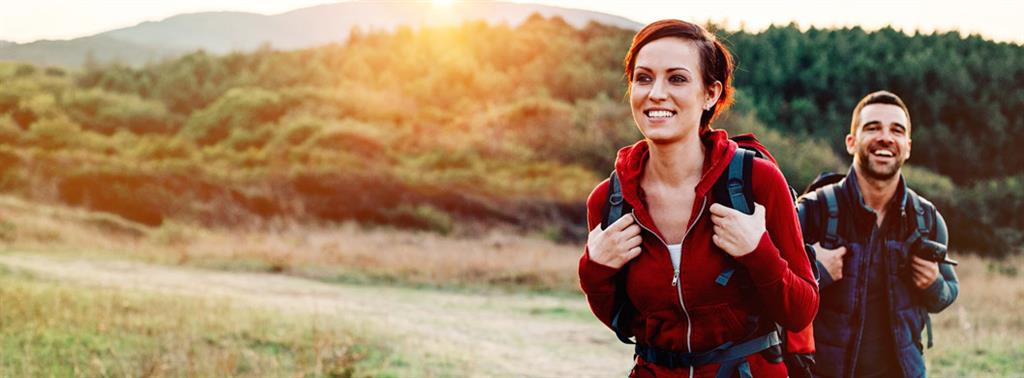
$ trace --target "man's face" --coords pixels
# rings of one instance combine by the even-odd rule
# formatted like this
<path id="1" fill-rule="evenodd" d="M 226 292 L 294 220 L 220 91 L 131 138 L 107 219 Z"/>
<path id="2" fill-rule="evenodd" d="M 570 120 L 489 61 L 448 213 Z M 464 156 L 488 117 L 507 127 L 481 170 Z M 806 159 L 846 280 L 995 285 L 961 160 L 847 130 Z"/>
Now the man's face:
<path id="1" fill-rule="evenodd" d="M 910 128 L 908 116 L 901 107 L 889 104 L 871 104 L 861 108 L 860 121 L 855 135 L 847 135 L 846 140 L 847 152 L 854 156 L 854 163 L 856 168 L 861 174 L 877 180 L 887 180 L 897 176 L 904 162 L 909 158 L 911 149 Z"/>

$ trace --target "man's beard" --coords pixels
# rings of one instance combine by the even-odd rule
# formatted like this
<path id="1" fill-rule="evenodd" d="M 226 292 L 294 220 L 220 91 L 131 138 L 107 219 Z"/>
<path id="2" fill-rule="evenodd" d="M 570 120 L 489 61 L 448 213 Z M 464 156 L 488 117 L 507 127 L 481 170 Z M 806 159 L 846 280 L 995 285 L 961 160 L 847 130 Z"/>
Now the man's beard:
<path id="1" fill-rule="evenodd" d="M 901 159 L 896 159 L 895 163 L 887 166 L 883 166 L 871 163 L 870 152 L 866 150 L 859 153 L 855 160 L 855 163 L 863 174 L 873 179 L 881 181 L 886 181 L 893 178 L 899 173 L 904 161 Z"/>

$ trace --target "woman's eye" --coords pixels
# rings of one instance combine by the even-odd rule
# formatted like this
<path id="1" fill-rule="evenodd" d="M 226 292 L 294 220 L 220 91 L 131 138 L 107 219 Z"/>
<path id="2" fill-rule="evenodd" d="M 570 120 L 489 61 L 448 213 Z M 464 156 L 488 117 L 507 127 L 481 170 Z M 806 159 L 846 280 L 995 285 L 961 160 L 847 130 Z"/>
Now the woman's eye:
<path id="1" fill-rule="evenodd" d="M 641 83 L 647 83 L 651 81 L 651 77 L 649 75 L 645 74 L 637 74 L 635 78 L 635 81 Z"/>
<path id="2" fill-rule="evenodd" d="M 679 75 L 674 75 L 669 78 L 670 82 L 677 83 L 685 83 L 687 80 L 685 76 Z"/>

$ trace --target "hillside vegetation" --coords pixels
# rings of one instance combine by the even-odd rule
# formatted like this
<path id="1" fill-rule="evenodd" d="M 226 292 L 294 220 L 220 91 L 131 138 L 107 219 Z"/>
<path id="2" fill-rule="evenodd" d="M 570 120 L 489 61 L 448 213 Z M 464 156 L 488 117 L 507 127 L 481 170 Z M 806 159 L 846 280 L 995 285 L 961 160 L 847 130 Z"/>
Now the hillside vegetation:
<path id="1" fill-rule="evenodd" d="M 38 202 L 67 204 L 112 214 L 147 227 L 170 221 L 220 227 L 259 227 L 289 222 L 327 224 L 345 221 L 468 234 L 499 225 L 561 240 L 585 236 L 583 202 L 595 184 L 611 169 L 615 150 L 639 139 L 625 101 L 621 62 L 633 31 L 592 23 L 577 29 L 560 19 L 535 16 L 516 27 L 469 23 L 461 26 L 354 33 L 347 44 L 292 51 L 261 50 L 252 53 L 215 56 L 201 51 L 141 68 L 93 65 L 81 71 L 0 62 L 0 191 Z M 869 90 L 888 88 L 904 95 L 913 112 L 915 149 L 907 175 L 912 186 L 937 203 L 950 224 L 953 246 L 999 256 L 1021 241 L 1024 203 L 1022 156 L 1012 148 L 1024 141 L 1024 47 L 954 34 L 908 36 L 889 29 L 868 33 L 858 29 L 803 31 L 791 25 L 756 33 L 720 31 L 739 59 L 737 107 L 717 125 L 735 132 L 755 131 L 776 154 L 790 183 L 801 189 L 821 170 L 843 170 L 849 158 L 836 152 L 854 103 Z"/>

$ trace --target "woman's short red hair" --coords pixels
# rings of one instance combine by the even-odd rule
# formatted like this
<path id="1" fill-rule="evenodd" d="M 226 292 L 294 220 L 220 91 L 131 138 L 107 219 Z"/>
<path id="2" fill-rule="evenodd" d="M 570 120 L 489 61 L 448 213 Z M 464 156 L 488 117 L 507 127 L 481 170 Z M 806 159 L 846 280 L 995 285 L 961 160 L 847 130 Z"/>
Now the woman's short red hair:
<path id="1" fill-rule="evenodd" d="M 723 84 L 722 92 L 714 106 L 702 114 L 700 122 L 700 129 L 705 131 L 717 117 L 732 104 L 734 89 L 732 85 L 734 62 L 730 52 L 715 36 L 699 25 L 676 19 L 667 19 L 654 22 L 646 26 L 635 35 L 624 61 L 627 80 L 632 81 L 637 55 L 641 48 L 655 40 L 672 37 L 680 38 L 694 42 L 700 52 L 701 72 L 705 86 L 709 86 L 717 81 Z"/>

